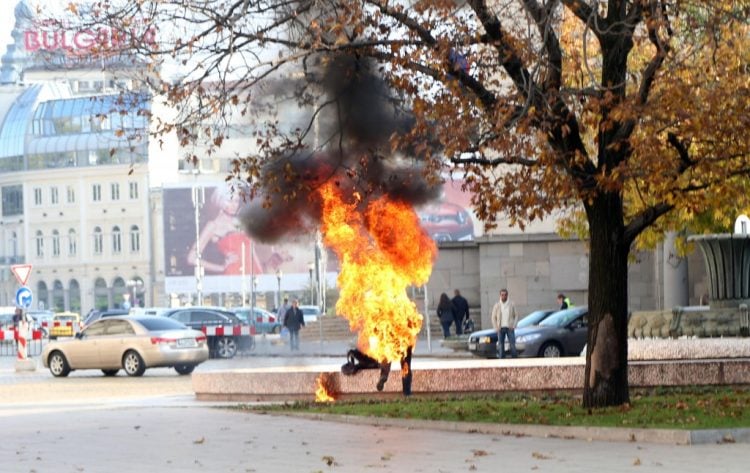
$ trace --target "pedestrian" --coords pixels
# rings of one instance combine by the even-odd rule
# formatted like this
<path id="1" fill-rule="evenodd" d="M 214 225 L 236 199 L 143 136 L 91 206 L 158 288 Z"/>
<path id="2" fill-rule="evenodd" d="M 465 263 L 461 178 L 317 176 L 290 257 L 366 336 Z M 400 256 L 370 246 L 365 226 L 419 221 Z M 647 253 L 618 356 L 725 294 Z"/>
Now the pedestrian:
<path id="1" fill-rule="evenodd" d="M 508 290 L 504 288 L 500 290 L 500 299 L 493 307 L 491 316 L 493 327 L 498 333 L 498 357 L 502 359 L 505 354 L 505 339 L 507 336 L 510 346 L 510 351 L 513 358 L 518 358 L 515 342 L 515 329 L 518 319 L 514 303 L 508 299 Z"/>
<path id="2" fill-rule="evenodd" d="M 442 293 L 440 297 L 437 309 L 437 314 L 441 324 L 443 331 L 444 338 L 448 338 L 450 335 L 450 326 L 454 323 L 456 316 L 455 317 L 456 309 L 446 293 Z"/>
<path id="3" fill-rule="evenodd" d="M 469 319 L 469 307 L 467 299 L 463 297 L 458 289 L 454 289 L 454 297 L 452 300 L 455 310 L 455 317 L 456 335 L 462 335 L 463 331 L 464 321 Z"/>
<path id="4" fill-rule="evenodd" d="M 284 326 L 284 322 L 286 313 L 289 310 L 290 306 L 288 302 L 288 297 L 284 297 L 283 302 L 277 311 L 277 318 L 282 327 Z"/>
<path id="5" fill-rule="evenodd" d="M 294 299 L 291 306 L 287 311 L 284 318 L 284 326 L 289 330 L 291 351 L 299 351 L 299 332 L 301 328 L 305 326 L 304 317 L 302 312 L 299 308 L 299 303 L 298 299 Z"/>
<path id="6" fill-rule="evenodd" d="M 573 307 L 571 300 L 562 293 L 559 293 L 557 297 L 558 302 L 560 305 L 560 310 L 564 310 Z"/>

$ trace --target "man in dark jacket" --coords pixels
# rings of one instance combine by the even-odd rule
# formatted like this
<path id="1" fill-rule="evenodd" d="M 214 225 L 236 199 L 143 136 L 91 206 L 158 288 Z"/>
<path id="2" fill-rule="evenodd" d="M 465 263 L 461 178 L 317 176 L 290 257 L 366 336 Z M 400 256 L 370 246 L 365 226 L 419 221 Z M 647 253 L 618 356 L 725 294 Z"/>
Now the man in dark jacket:
<path id="1" fill-rule="evenodd" d="M 301 328 L 305 326 L 304 317 L 302 312 L 299 308 L 299 303 L 298 299 L 294 299 L 291 306 L 287 311 L 284 318 L 284 326 L 289 330 L 290 336 L 290 345 L 292 351 L 299 350 L 299 332 Z"/>
<path id="2" fill-rule="evenodd" d="M 455 310 L 454 314 L 455 318 L 456 332 L 457 335 L 461 335 L 463 328 L 463 321 L 469 318 L 469 308 L 468 301 L 461 295 L 459 290 L 457 288 L 454 292 L 454 297 L 452 300 Z"/>

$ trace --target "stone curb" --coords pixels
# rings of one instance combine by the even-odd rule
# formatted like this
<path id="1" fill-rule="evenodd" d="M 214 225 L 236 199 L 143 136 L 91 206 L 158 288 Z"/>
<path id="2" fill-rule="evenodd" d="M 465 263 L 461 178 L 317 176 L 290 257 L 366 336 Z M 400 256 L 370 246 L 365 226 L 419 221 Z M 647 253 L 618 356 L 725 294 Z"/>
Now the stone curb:
<path id="1" fill-rule="evenodd" d="M 283 413 L 267 411 L 266 414 L 273 415 L 297 417 L 305 419 L 351 424 L 426 430 L 435 430 L 455 432 L 522 437 L 552 438 L 615 442 L 632 442 L 683 445 L 734 443 L 750 443 L 750 428 L 688 430 L 605 427 L 564 426 L 501 424 L 413 419 L 391 418 L 313 413 Z"/>

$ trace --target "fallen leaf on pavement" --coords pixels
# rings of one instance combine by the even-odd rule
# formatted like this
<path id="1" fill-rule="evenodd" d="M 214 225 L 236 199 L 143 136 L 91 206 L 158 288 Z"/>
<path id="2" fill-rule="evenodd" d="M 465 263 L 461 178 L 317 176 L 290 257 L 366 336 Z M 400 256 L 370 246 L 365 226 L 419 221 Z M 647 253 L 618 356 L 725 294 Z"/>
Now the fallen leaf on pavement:
<path id="1" fill-rule="evenodd" d="M 196 444 L 203 444 L 205 441 L 205 437 L 201 437 L 201 438 L 194 441 L 193 443 Z"/>

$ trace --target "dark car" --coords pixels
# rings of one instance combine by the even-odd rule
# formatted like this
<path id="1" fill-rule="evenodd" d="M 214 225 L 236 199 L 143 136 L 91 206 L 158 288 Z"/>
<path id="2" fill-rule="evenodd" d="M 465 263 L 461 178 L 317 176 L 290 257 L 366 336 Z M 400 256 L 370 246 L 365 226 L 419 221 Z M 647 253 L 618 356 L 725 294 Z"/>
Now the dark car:
<path id="1" fill-rule="evenodd" d="M 281 330 L 281 325 L 274 314 L 258 307 L 251 308 L 249 307 L 239 307 L 232 310 L 236 315 L 245 322 L 256 327 L 256 333 L 271 333 L 278 334 Z M 254 315 L 251 318 L 251 310 Z"/>
<path id="2" fill-rule="evenodd" d="M 470 334 L 468 341 L 468 348 L 471 353 L 477 356 L 488 358 L 497 358 L 497 351 L 498 333 L 493 329 L 485 329 Z M 556 310 L 541 310 L 535 311 L 522 318 L 518 323 L 516 328 L 519 329 L 535 325 L 556 312 Z"/>
<path id="3" fill-rule="evenodd" d="M 520 357 L 545 357 L 578 356 L 587 342 L 588 328 L 588 307 L 575 307 L 569 309 L 558 311 L 536 325 L 523 328 L 516 330 L 516 347 Z M 509 348 L 506 341 L 506 352 Z"/>
<path id="4" fill-rule="evenodd" d="M 248 351 L 254 348 L 254 342 L 253 331 L 250 325 L 246 323 L 235 314 L 229 311 L 213 308 L 192 307 L 176 309 L 166 312 L 162 315 L 178 321 L 193 329 L 203 331 L 207 336 L 211 356 L 226 359 L 233 358 L 238 351 Z"/>
<path id="5" fill-rule="evenodd" d="M 89 326 L 94 322 L 103 318 L 109 317 L 120 316 L 125 316 L 129 315 L 129 311 L 124 309 L 113 309 L 109 310 L 93 310 L 88 313 L 83 323 L 84 326 Z"/>

